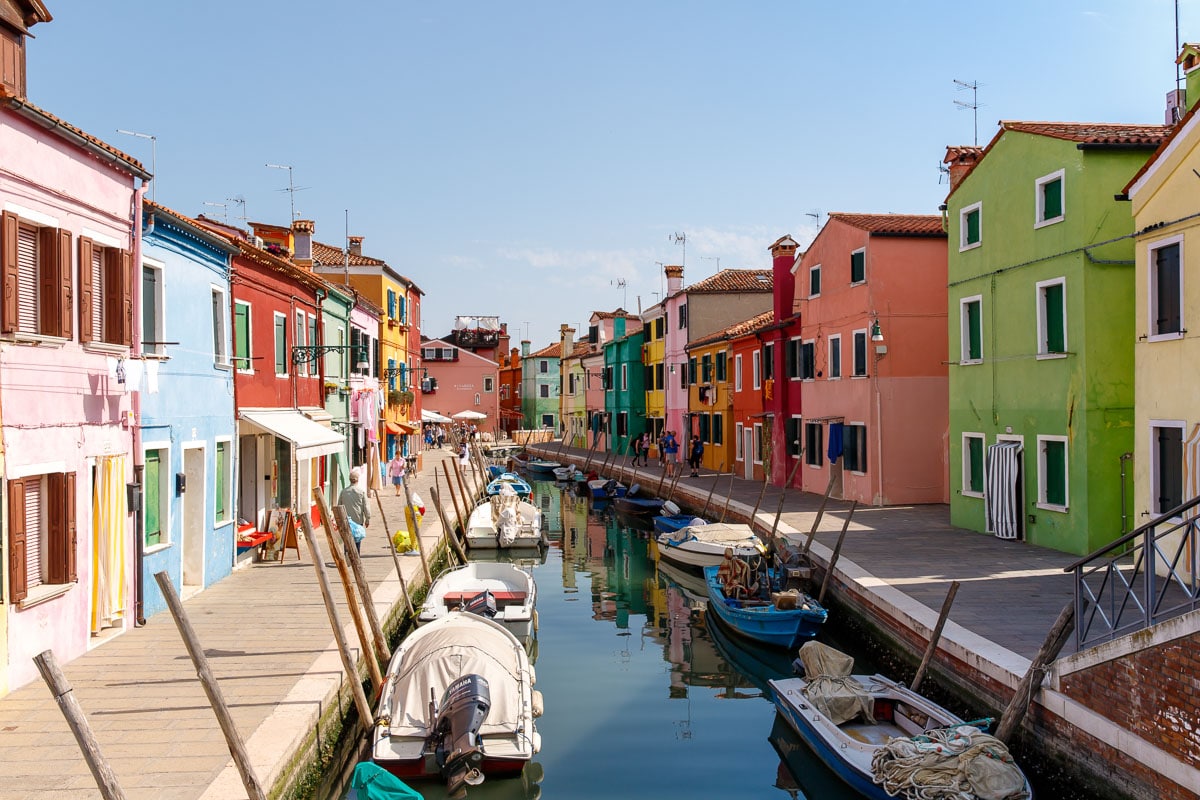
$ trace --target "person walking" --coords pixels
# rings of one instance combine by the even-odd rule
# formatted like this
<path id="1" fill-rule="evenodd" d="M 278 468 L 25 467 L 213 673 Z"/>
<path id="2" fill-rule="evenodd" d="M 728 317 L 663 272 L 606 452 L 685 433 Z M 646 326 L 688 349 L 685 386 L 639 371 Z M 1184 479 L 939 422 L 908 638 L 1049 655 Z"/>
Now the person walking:
<path id="1" fill-rule="evenodd" d="M 648 455 L 651 439 L 649 432 L 644 432 L 639 440 L 638 447 L 642 466 L 648 466 Z"/>
<path id="2" fill-rule="evenodd" d="M 343 507 L 351 524 L 351 531 L 356 550 L 361 552 L 361 543 L 365 536 L 365 529 L 370 525 L 370 511 L 365 490 L 360 485 L 360 468 L 353 468 L 350 473 L 350 484 L 343 489 L 338 498 L 338 504 Z"/>
<path id="3" fill-rule="evenodd" d="M 640 438 L 632 438 L 629 443 L 629 450 L 632 454 L 633 457 L 631 461 L 632 466 L 639 466 L 640 442 Z"/>
<path id="4" fill-rule="evenodd" d="M 406 462 L 397 451 L 391 460 L 388 465 L 388 475 L 395 490 L 395 496 L 400 496 L 403 484 L 403 480 L 406 470 Z"/>
<path id="5" fill-rule="evenodd" d="M 704 450 L 704 445 L 699 436 L 695 434 L 692 438 L 689 456 L 689 465 L 691 469 L 691 473 L 690 477 L 698 477 L 698 471 Z"/>
<path id="6" fill-rule="evenodd" d="M 469 467 L 469 452 L 467 442 L 463 441 L 460 446 L 459 451 L 460 468 L 465 472 Z"/>
<path id="7" fill-rule="evenodd" d="M 664 458 L 664 469 L 668 478 L 673 477 L 674 470 L 678 457 L 679 444 L 672 431 L 667 431 L 663 442 Z"/>

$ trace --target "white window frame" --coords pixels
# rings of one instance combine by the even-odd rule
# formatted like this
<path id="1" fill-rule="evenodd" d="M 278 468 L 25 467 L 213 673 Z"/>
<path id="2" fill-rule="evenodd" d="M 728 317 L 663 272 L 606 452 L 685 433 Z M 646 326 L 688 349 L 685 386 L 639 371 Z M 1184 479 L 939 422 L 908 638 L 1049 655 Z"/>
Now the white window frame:
<path id="1" fill-rule="evenodd" d="M 864 460 L 870 460 L 870 442 L 866 435 L 867 426 L 865 421 L 848 421 L 844 423 L 843 430 L 853 427 L 862 429 L 861 437 L 864 443 Z M 867 470 L 855 469 L 847 469 L 851 474 L 859 476 L 864 476 L 868 474 Z M 844 467 L 845 464 L 845 451 L 843 448 L 842 461 Z"/>
<path id="2" fill-rule="evenodd" d="M 539 398 L 544 399 L 550 399 L 550 388 L 549 384 L 545 383 L 541 383 L 539 386 Z"/>
<path id="3" fill-rule="evenodd" d="M 980 247 L 982 244 L 982 201 L 963 207 L 959 212 L 959 253 Z M 971 244 L 967 242 L 967 227 L 966 223 L 968 215 L 978 210 L 979 226 L 979 240 Z"/>
<path id="4" fill-rule="evenodd" d="M 214 366 L 224 369 L 231 368 L 230 354 L 232 343 L 232 338 L 230 333 L 231 321 L 228 316 L 228 306 L 226 288 L 210 283 L 211 295 L 214 306 L 218 310 L 213 319 L 214 329 L 213 333 L 216 350 L 214 354 Z"/>
<path id="5" fill-rule="evenodd" d="M 1184 444 L 1184 456 L 1186 460 L 1187 434 L 1187 425 L 1185 420 L 1175 419 L 1152 419 L 1148 419 L 1149 431 L 1148 451 L 1150 482 L 1150 494 L 1149 499 L 1150 513 L 1152 517 L 1160 516 L 1171 509 L 1160 509 L 1156 507 L 1159 490 L 1159 482 L 1161 478 L 1158 467 L 1159 459 L 1156 451 L 1157 445 L 1156 428 L 1178 428 L 1181 432 L 1181 438 Z M 1185 493 L 1184 500 L 1188 499 Z M 1178 517 L 1171 519 L 1182 519 Z"/>
<path id="6" fill-rule="evenodd" d="M 762 425 L 758 423 L 753 424 L 754 436 L 754 448 L 755 452 L 751 454 L 754 464 L 759 465 L 763 464 L 762 457 Z"/>
<path id="7" fill-rule="evenodd" d="M 148 268 L 156 273 L 154 306 L 157 310 L 156 321 L 156 330 L 152 332 L 141 331 L 142 341 L 162 342 L 166 341 L 166 317 L 165 262 L 143 255 L 142 262 L 143 271 Z M 165 357 L 165 344 L 143 346 L 144 355 L 154 357 Z M 93 302 L 99 302 L 103 310 L 106 299 L 103 286 L 99 289 L 93 285 Z M 139 300 L 140 309 L 139 326 L 144 317 L 144 305 L 147 299 L 140 295 Z M 93 341 L 104 342 L 104 330 Z M 143 275 L 139 271 L 137 278 L 140 287 Z M 139 295 L 145 294 L 139 291 Z M 104 323 L 102 328 L 108 324 Z"/>
<path id="8" fill-rule="evenodd" d="M 982 432 L 964 431 L 961 436 L 960 494 L 963 496 L 983 499 L 984 495 L 983 491 L 976 492 L 970 489 L 970 450 L 968 440 L 977 438 L 981 443 L 982 462 L 980 466 L 984 473 L 981 483 L 986 490 L 986 471 L 987 449 L 986 435 Z"/>
<path id="9" fill-rule="evenodd" d="M 1037 304 L 1037 360 L 1066 358 L 1068 349 L 1067 296 L 1065 276 L 1038 282 L 1035 285 L 1035 297 Z M 1047 348 L 1047 310 L 1044 289 L 1053 285 L 1062 285 L 1063 289 L 1062 297 L 1063 345 L 1064 352 L 1049 352 Z"/>
<path id="10" fill-rule="evenodd" d="M 752 386 L 754 390 L 760 390 L 762 386 L 761 369 L 761 351 L 757 349 L 752 352 Z"/>
<path id="11" fill-rule="evenodd" d="M 1035 181 L 1035 216 L 1034 229 L 1040 228 L 1059 223 L 1065 219 L 1065 168 L 1041 177 Z M 1061 205 L 1060 214 L 1055 218 L 1044 219 L 1044 199 L 1043 186 L 1056 180 L 1060 181 L 1060 201 Z"/>
<path id="12" fill-rule="evenodd" d="M 494 377 L 490 376 L 483 376 L 483 393 L 494 393 Z"/>
<path id="13" fill-rule="evenodd" d="M 839 380 L 843 377 L 842 364 L 843 359 L 842 357 L 841 334 L 832 334 L 827 337 L 827 371 L 826 380 Z M 833 342 L 837 340 L 837 357 L 836 361 L 837 371 L 837 375 L 833 375 L 834 369 L 834 351 Z"/>
<path id="14" fill-rule="evenodd" d="M 851 272 L 852 268 L 853 256 L 859 253 L 863 253 L 863 279 L 855 282 L 852 275 L 851 276 L 850 286 L 858 286 L 866 283 L 866 264 L 865 255 L 866 247 L 861 247 L 850 252 L 851 260 Z"/>
<path id="15" fill-rule="evenodd" d="M 304 310 L 296 310 L 295 315 L 296 330 L 292 349 L 299 347 L 304 347 L 308 345 L 307 338 L 307 320 Z M 307 361 L 295 364 L 297 376 L 306 376 L 308 373 L 309 365 Z M 288 354 L 285 346 L 285 361 L 292 362 L 291 353 Z"/>
<path id="16" fill-rule="evenodd" d="M 171 515 L 172 504 L 170 500 L 174 493 L 172 483 L 171 441 L 166 440 L 143 442 L 143 463 L 145 463 L 145 453 L 156 450 L 161 451 L 159 480 L 160 520 L 162 527 L 162 535 L 159 543 L 145 548 L 143 554 L 148 555 L 173 547 L 174 542 Z M 141 526 L 144 535 L 147 509 L 144 504 L 141 510 L 142 517 Z"/>
<path id="17" fill-rule="evenodd" d="M 868 329 L 864 328 L 852 330 L 851 372 L 850 379 L 861 379 L 869 377 L 869 357 L 868 352 L 869 344 Z M 861 335 L 864 341 L 863 354 L 863 363 L 859 366 L 857 356 L 858 351 L 856 339 Z"/>
<path id="18" fill-rule="evenodd" d="M 628 391 L 628 363 L 622 363 L 621 366 L 620 382 L 622 391 Z"/>
<path id="19" fill-rule="evenodd" d="M 1055 435 L 1039 435 L 1036 438 L 1038 474 L 1038 499 L 1036 507 L 1043 510 L 1065 513 L 1069 511 L 1070 502 L 1069 441 L 1067 436 Z M 1064 496 L 1064 505 L 1051 504 L 1046 501 L 1047 468 L 1045 451 L 1043 446 L 1043 442 L 1059 442 L 1063 444 Z"/>
<path id="20" fill-rule="evenodd" d="M 1169 341 L 1183 338 L 1186 328 L 1186 316 L 1187 310 L 1184 293 L 1186 269 L 1184 238 L 1183 233 L 1151 242 L 1146 245 L 1147 285 L 1148 289 L 1147 298 L 1146 336 L 1148 342 Z M 1157 293 L 1157 271 L 1155 265 L 1155 251 L 1175 244 L 1179 245 L 1179 280 L 1178 295 L 1180 299 L 1180 331 L 1162 334 L 1153 333 L 1156 315 Z"/>
<path id="21" fill-rule="evenodd" d="M 743 378 L 742 374 L 743 362 L 743 358 L 742 354 L 736 354 L 734 357 L 734 392 L 743 392 Z"/>
<path id="22" fill-rule="evenodd" d="M 307 314 L 306 343 L 309 346 L 315 346 L 319 344 L 319 340 L 320 332 L 317 323 L 317 319 L 316 314 Z M 312 361 L 306 362 L 307 366 L 307 374 L 314 378 L 320 376 L 319 362 L 316 357 Z M 336 354 L 340 357 L 344 351 L 340 351 Z"/>
<path id="23" fill-rule="evenodd" d="M 800 342 L 799 356 L 800 362 L 799 366 L 801 375 L 799 380 L 811 382 L 816 380 L 816 339 L 801 339 Z M 812 368 L 812 373 L 810 377 L 803 377 L 803 357 L 805 345 L 811 345 L 813 349 Z"/>
<path id="24" fill-rule="evenodd" d="M 213 527 L 217 528 L 234 524 L 237 516 L 234 506 L 234 488 L 233 484 L 234 474 L 233 462 L 235 458 L 234 449 L 234 441 L 232 436 L 214 436 L 215 445 L 213 449 L 214 461 L 214 475 L 215 475 L 217 451 L 222 443 L 227 444 L 225 469 L 226 503 L 226 514 L 228 518 L 223 520 L 217 518 L 215 502 L 213 508 Z"/>
<path id="25" fill-rule="evenodd" d="M 805 439 L 804 418 L 800 415 L 791 415 L 789 419 L 795 421 L 795 427 L 799 440 L 796 445 L 797 452 L 794 455 L 791 451 L 792 447 L 792 442 L 788 441 L 784 441 L 784 451 L 789 459 L 802 459 L 804 455 Z M 787 427 L 785 422 L 785 437 Z"/>
<path id="26" fill-rule="evenodd" d="M 283 364 L 284 372 L 275 371 L 276 378 L 285 378 L 289 376 L 288 367 L 288 357 L 286 333 L 291 324 L 288 315 L 277 311 L 273 313 L 273 342 L 272 355 L 273 369 L 275 368 L 274 361 L 279 344 L 277 340 L 279 335 L 279 328 L 278 321 L 282 318 L 284 322 L 283 330 L 284 332 L 284 353 Z"/>
<path id="27" fill-rule="evenodd" d="M 253 304 L 247 301 L 235 300 L 233 305 L 246 307 L 247 333 L 245 367 L 237 367 L 237 372 L 243 374 L 254 374 L 253 359 L 253 327 L 254 323 Z M 236 355 L 236 347 L 234 323 L 237 314 L 231 314 L 230 322 L 231 328 L 230 334 L 231 350 L 231 364 L 240 359 Z M 275 356 L 272 351 L 272 361 Z"/>
<path id="28" fill-rule="evenodd" d="M 740 461 L 745 461 L 744 442 L 743 443 L 745 424 L 738 421 L 735 425 L 736 438 L 735 451 L 735 460 Z"/>
<path id="29" fill-rule="evenodd" d="M 982 294 L 960 298 L 960 310 L 960 365 L 982 364 L 986 357 L 986 351 L 984 345 L 984 328 L 982 310 Z M 980 310 L 979 318 L 980 337 L 980 357 L 974 360 L 969 357 L 969 344 L 970 340 L 968 326 L 967 305 L 978 302 Z"/>
<path id="30" fill-rule="evenodd" d="M 816 275 L 818 284 L 821 284 L 822 279 L 821 274 L 821 265 L 817 264 L 809 268 L 808 273 L 808 283 L 806 287 L 806 294 L 809 299 L 819 298 L 821 294 L 820 288 L 816 294 L 811 292 L 814 274 Z"/>

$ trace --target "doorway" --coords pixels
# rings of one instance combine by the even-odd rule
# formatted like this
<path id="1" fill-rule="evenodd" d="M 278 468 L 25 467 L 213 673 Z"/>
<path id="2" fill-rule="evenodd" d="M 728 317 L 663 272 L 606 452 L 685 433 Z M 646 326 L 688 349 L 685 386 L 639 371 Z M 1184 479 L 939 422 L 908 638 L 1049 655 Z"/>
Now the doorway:
<path id="1" fill-rule="evenodd" d="M 239 487 L 238 498 L 238 518 L 253 522 L 257 530 L 266 530 L 267 520 L 260 517 L 259 511 L 263 505 L 259 493 L 260 482 L 262 475 L 258 457 L 258 438 L 253 435 L 240 436 L 239 442 L 238 483 Z"/>
<path id="2" fill-rule="evenodd" d="M 988 447 L 985 472 L 985 505 L 986 531 L 994 534 L 997 538 L 1013 540 L 1023 538 L 1024 510 L 1024 466 L 1023 439 L 997 437 L 997 442 Z"/>
<path id="3" fill-rule="evenodd" d="M 205 514 L 207 493 L 205 467 L 205 446 L 183 446 L 183 465 L 184 485 L 176 488 L 177 493 L 182 487 L 182 536 L 183 542 L 182 565 L 182 582 L 185 595 L 189 587 L 197 590 L 203 586 L 204 576 L 205 530 Z"/>
<path id="4" fill-rule="evenodd" d="M 755 477 L 754 472 L 754 438 L 755 430 L 754 426 L 748 426 L 743 429 L 742 435 L 743 439 L 742 451 L 743 455 L 744 474 L 743 477 L 747 480 L 753 481 Z"/>

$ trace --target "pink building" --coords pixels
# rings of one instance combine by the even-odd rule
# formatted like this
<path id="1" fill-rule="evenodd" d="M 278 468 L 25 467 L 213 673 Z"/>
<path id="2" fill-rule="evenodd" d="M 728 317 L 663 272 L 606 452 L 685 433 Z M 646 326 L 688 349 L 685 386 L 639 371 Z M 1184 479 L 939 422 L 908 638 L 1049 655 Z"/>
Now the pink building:
<path id="1" fill-rule="evenodd" d="M 38 3 L 15 3 L 38 13 L 0 16 L 5 32 L 6 76 L 13 56 L 19 59 L 20 80 L 3 86 L 7 95 L 0 103 L 0 148 L 6 168 L 0 176 L 0 251 L 3 255 L 4 304 L 0 312 L 0 397 L 7 507 L 3 546 L 6 557 L 5 603 L 0 610 L 0 695 L 37 677 L 32 657 L 50 648 L 63 663 L 82 654 L 110 634 L 133 626 L 137 564 L 135 518 L 126 504 L 126 487 L 140 476 L 140 448 L 135 446 L 136 393 L 156 363 L 140 358 L 134 320 L 141 286 L 139 182 L 151 177 L 136 160 L 24 100 L 24 31 L 12 28 L 14 18 L 29 23 L 50 19 Z"/>
<path id="2" fill-rule="evenodd" d="M 831 496 L 872 505 L 948 502 L 947 430 L 948 413 L 946 289 L 947 275 L 946 235 L 937 215 L 830 214 L 829 220 L 795 266 L 795 303 L 801 319 L 800 335 L 786 342 L 785 362 L 789 379 L 800 384 L 804 413 L 785 420 L 786 436 L 803 447 L 800 485 L 807 491 L 823 493 L 832 485 Z"/>
<path id="3" fill-rule="evenodd" d="M 423 409 L 451 418 L 464 411 L 482 414 L 487 418 L 463 420 L 475 424 L 480 432 L 495 432 L 499 430 L 499 363 L 441 339 L 425 339 L 421 345 L 421 358 L 428 377 L 427 390 L 423 391 Z"/>

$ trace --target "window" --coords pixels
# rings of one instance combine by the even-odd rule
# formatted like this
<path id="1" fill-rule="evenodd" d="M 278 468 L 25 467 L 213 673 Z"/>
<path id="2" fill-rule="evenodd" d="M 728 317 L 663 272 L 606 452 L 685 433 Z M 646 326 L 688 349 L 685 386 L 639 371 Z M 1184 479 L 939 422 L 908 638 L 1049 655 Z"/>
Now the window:
<path id="1" fill-rule="evenodd" d="M 851 285 L 861 283 L 865 281 L 865 249 L 860 249 L 851 253 L 850 262 L 850 279 Z"/>
<path id="2" fill-rule="evenodd" d="M 1149 336 L 1152 341 L 1158 338 L 1176 338 L 1183 333 L 1182 317 L 1183 273 L 1180 267 L 1181 259 L 1182 235 L 1151 244 L 1149 248 Z"/>
<path id="3" fill-rule="evenodd" d="M 984 464 L 985 438 L 982 433 L 962 433 L 962 470 L 961 493 L 966 496 L 983 497 L 984 485 Z"/>
<path id="4" fill-rule="evenodd" d="M 540 374 L 547 374 L 549 371 L 549 362 L 546 360 L 540 360 L 538 363 L 538 370 Z"/>
<path id="5" fill-rule="evenodd" d="M 76 562 L 75 473 L 51 473 L 8 480 L 8 500 L 10 601 L 15 602 L 29 598 L 30 590 L 43 585 L 69 584 L 77 581 Z"/>
<path id="6" fill-rule="evenodd" d="M 551 414 L 542 414 L 541 421 L 542 427 L 547 428 L 554 428 L 554 416 Z"/>
<path id="7" fill-rule="evenodd" d="M 810 466 L 819 467 L 823 465 L 823 431 L 821 423 L 805 423 L 804 428 L 804 449 L 805 463 Z"/>
<path id="8" fill-rule="evenodd" d="M 614 370 L 612 366 L 605 366 L 603 373 L 603 382 L 602 380 L 603 388 L 607 391 L 611 391 L 614 387 Z"/>
<path id="9" fill-rule="evenodd" d="M 785 438 L 786 436 L 785 450 L 788 455 L 793 458 L 798 458 L 803 451 L 803 444 L 804 428 L 801 417 L 797 416 L 792 416 L 785 420 Z"/>
<path id="10" fill-rule="evenodd" d="M 154 448 L 145 450 L 143 478 L 143 527 L 145 548 L 169 544 L 169 518 L 168 503 L 170 495 L 168 481 L 170 470 L 169 450 L 165 448 Z"/>
<path id="11" fill-rule="evenodd" d="M 142 294 L 141 292 L 143 350 L 146 355 L 165 355 L 164 297 L 163 270 L 153 265 L 144 263 L 142 267 Z M 103 330 L 103 305 L 97 293 L 93 291 L 93 305 L 96 309 L 91 316 L 94 324 L 93 330 Z M 81 308 L 81 335 L 86 322 Z"/>
<path id="12" fill-rule="evenodd" d="M 229 367 L 229 338 L 224 316 L 226 305 L 224 290 L 213 286 L 211 290 L 212 312 L 213 344 L 213 359 L 216 366 Z"/>
<path id="13" fill-rule="evenodd" d="M 620 388 L 623 392 L 628 390 L 628 365 L 623 363 L 621 366 L 621 379 Z"/>
<path id="14" fill-rule="evenodd" d="M 821 266 L 818 265 L 810 268 L 809 273 L 809 297 L 814 298 L 819 296 L 821 291 Z"/>
<path id="15" fill-rule="evenodd" d="M 394 290 L 388 289 L 386 293 L 387 313 L 387 317 L 390 321 L 396 319 L 397 305 L 397 296 Z"/>
<path id="16" fill-rule="evenodd" d="M 4 293 L 2 329 L 4 333 L 19 333 L 69 338 L 72 334 L 72 310 L 71 231 L 54 227 L 39 227 L 20 218 L 13 212 L 3 212 L 0 230 L 3 258 L 2 266 Z M 122 256 L 127 259 L 128 255 L 114 249 L 115 258 L 114 277 L 121 278 L 120 265 Z M 125 318 L 116 313 L 115 324 Z M 82 278 L 91 272 L 81 269 Z M 87 263 L 91 263 L 90 250 Z"/>
<path id="17" fill-rule="evenodd" d="M 759 424 L 755 424 L 753 434 L 754 446 L 753 459 L 754 463 L 759 464 L 763 463 L 763 426 Z"/>
<path id="18" fill-rule="evenodd" d="M 664 364 L 660 362 L 654 365 L 655 380 L 651 389 L 658 390 L 662 390 L 665 388 L 664 375 Z"/>
<path id="19" fill-rule="evenodd" d="M 595 325 L 589 326 L 587 341 L 592 344 L 597 344 L 600 340 L 600 331 L 599 326 Z"/>
<path id="20" fill-rule="evenodd" d="M 308 325 L 307 345 L 311 346 L 315 346 L 319 344 L 317 332 L 317 321 L 315 315 L 309 314 L 307 319 Z M 314 358 L 310 363 L 309 374 L 314 377 L 318 377 L 318 361 Z M 338 356 L 341 357 L 340 351 Z"/>
<path id="21" fill-rule="evenodd" d="M 231 440 L 217 440 L 215 451 L 215 523 L 219 524 L 231 521 L 231 498 L 232 474 Z"/>
<path id="22" fill-rule="evenodd" d="M 1035 228 L 1041 227 L 1059 222 L 1064 219 L 1064 201 L 1063 186 L 1065 170 L 1058 171 L 1042 177 L 1035 182 L 1035 199 L 1036 205 Z"/>
<path id="23" fill-rule="evenodd" d="M 235 300 L 233 313 L 234 325 L 234 365 L 236 369 L 245 372 L 252 372 L 251 349 L 251 306 L 247 303 Z"/>
<path id="24" fill-rule="evenodd" d="M 723 415 L 718 413 L 711 416 L 711 443 L 715 445 L 719 445 L 723 444 Z"/>
<path id="25" fill-rule="evenodd" d="M 980 295 L 960 299 L 960 364 L 980 363 L 983 359 L 982 342 L 982 299 Z"/>
<path id="26" fill-rule="evenodd" d="M 701 358 L 701 376 L 700 381 L 703 383 L 710 383 L 713 379 L 713 365 L 712 354 L 704 354 Z"/>
<path id="27" fill-rule="evenodd" d="M 617 413 L 616 428 L 616 435 L 623 437 L 628 436 L 628 412 L 622 411 Z"/>
<path id="28" fill-rule="evenodd" d="M 743 377 L 742 373 L 743 367 L 743 357 L 740 353 L 734 356 L 734 389 L 737 393 L 743 390 Z"/>
<path id="29" fill-rule="evenodd" d="M 1152 515 L 1157 516 L 1165 514 L 1176 508 L 1184 502 L 1183 489 L 1184 421 L 1163 421 L 1151 420 L 1151 494 Z"/>
<path id="30" fill-rule="evenodd" d="M 688 307 L 686 303 L 680 305 L 679 310 L 679 315 L 678 328 L 683 329 L 687 328 Z"/>
<path id="31" fill-rule="evenodd" d="M 1038 436 L 1039 464 L 1039 498 L 1038 507 L 1053 510 L 1066 510 L 1068 503 L 1068 486 L 1066 437 L 1058 436 Z"/>
<path id="32" fill-rule="evenodd" d="M 286 315 L 276 312 L 274 316 L 274 347 L 275 373 L 277 377 L 286 377 L 288 373 L 287 366 L 287 329 L 288 325 Z"/>
<path id="33" fill-rule="evenodd" d="M 715 380 L 719 382 L 723 382 L 727 380 L 727 366 L 728 354 L 723 351 L 716 353 L 715 360 Z"/>
<path id="34" fill-rule="evenodd" d="M 711 415 L 708 413 L 701 413 L 692 415 L 698 422 L 698 426 L 697 434 L 702 442 L 711 442 Z"/>
<path id="35" fill-rule="evenodd" d="M 310 344 L 315 344 L 307 341 L 307 329 L 305 323 L 305 315 L 303 311 L 295 311 L 295 348 L 305 347 Z M 295 370 L 298 375 L 307 375 L 309 368 L 309 362 L 303 361 L 295 365 Z M 314 370 L 316 366 L 314 362 L 313 366 Z"/>
<path id="36" fill-rule="evenodd" d="M 387 372 L 388 390 L 396 390 L 396 379 L 398 372 L 395 358 L 389 358 L 387 362 Z"/>
<path id="37" fill-rule="evenodd" d="M 744 446 L 744 424 L 739 422 L 735 424 L 735 459 L 739 461 L 744 461 L 745 457 Z"/>
<path id="38" fill-rule="evenodd" d="M 761 379 L 761 351 L 756 350 L 752 352 L 752 383 L 753 389 L 757 390 L 761 389 L 762 382 Z"/>
<path id="39" fill-rule="evenodd" d="M 1060 355 L 1066 353 L 1066 327 L 1065 278 L 1058 278 L 1053 280 L 1043 281 L 1036 284 L 1038 308 L 1038 356 Z"/>
<path id="40" fill-rule="evenodd" d="M 863 377 L 867 375 L 867 330 L 858 330 L 853 332 L 852 375 L 856 377 Z"/>
<path id="41" fill-rule="evenodd" d="M 693 357 L 688 359 L 687 370 L 687 382 L 684 386 L 697 383 L 697 359 Z"/>
<path id="42" fill-rule="evenodd" d="M 483 393 L 494 393 L 494 377 L 487 376 L 483 378 Z M 573 379 L 575 377 L 573 373 L 570 377 Z"/>
<path id="43" fill-rule="evenodd" d="M 660 317 L 654 320 L 654 332 L 653 339 L 662 339 L 665 335 L 665 317 Z"/>
<path id="44" fill-rule="evenodd" d="M 841 334 L 836 334 L 828 337 L 828 379 L 832 380 L 841 378 Z"/>
<path id="45" fill-rule="evenodd" d="M 980 246 L 981 242 L 981 225 L 982 203 L 975 203 L 960 210 L 959 218 L 960 236 L 960 252 Z"/>
<path id="46" fill-rule="evenodd" d="M 854 472 L 863 473 L 867 472 L 867 433 L 865 424 L 855 424 L 843 425 L 843 465 L 845 469 Z"/>
<path id="47" fill-rule="evenodd" d="M 550 398 L 550 386 L 547 384 L 539 384 L 539 396 L 542 398 Z"/>
<path id="48" fill-rule="evenodd" d="M 768 380 L 772 380 L 774 376 L 774 365 L 773 361 L 774 343 L 765 343 L 762 348 L 763 379 Z"/>
<path id="49" fill-rule="evenodd" d="M 407 324 L 406 302 L 406 298 L 402 295 L 397 295 L 397 301 L 398 309 L 397 318 L 401 324 Z"/>

